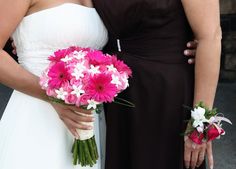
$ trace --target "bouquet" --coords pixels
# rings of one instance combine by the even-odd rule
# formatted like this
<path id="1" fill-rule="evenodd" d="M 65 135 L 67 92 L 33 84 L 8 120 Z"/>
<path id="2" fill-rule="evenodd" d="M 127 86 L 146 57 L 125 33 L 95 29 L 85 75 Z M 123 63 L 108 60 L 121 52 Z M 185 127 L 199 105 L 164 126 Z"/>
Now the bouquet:
<path id="1" fill-rule="evenodd" d="M 205 142 L 211 141 L 217 138 L 220 138 L 220 136 L 225 134 L 225 132 L 222 127 L 222 123 L 220 122 L 224 121 L 230 124 L 232 124 L 230 120 L 224 117 L 223 118 L 223 114 L 218 114 L 216 109 L 209 110 L 203 103 L 202 101 L 195 106 L 193 110 L 191 110 L 191 118 L 188 124 L 186 132 L 186 135 L 188 135 L 188 138 L 192 140 L 193 142 L 197 144 L 201 144 Z"/>
<path id="2" fill-rule="evenodd" d="M 99 113 L 103 103 L 111 102 L 115 102 L 133 107 L 132 103 L 129 102 L 117 97 L 117 94 L 124 90 L 129 86 L 128 79 L 132 73 L 130 68 L 122 61 L 118 60 L 116 56 L 112 55 L 104 54 L 100 51 L 88 48 L 72 47 L 68 47 L 70 48 L 57 50 L 52 56 L 49 56 L 50 63 L 47 69 L 45 70 L 40 78 L 40 84 L 41 86 L 52 101 L 64 104 L 74 105 L 81 108 L 89 110 L 94 110 Z M 73 165 L 81 164 L 83 166 L 93 166 L 96 162 L 98 158 L 98 153 L 93 129 L 91 130 L 82 130 L 78 129 L 79 139 L 75 139 L 72 149 L 73 157 Z"/>

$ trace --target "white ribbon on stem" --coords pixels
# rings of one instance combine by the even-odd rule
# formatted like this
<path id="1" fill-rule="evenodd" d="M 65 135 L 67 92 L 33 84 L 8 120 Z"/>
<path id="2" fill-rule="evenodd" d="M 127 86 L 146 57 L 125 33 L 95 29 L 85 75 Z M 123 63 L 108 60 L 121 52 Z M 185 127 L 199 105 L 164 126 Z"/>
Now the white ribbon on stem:
<path id="1" fill-rule="evenodd" d="M 94 122 L 81 122 L 81 124 L 92 126 L 92 129 L 91 130 L 87 130 L 77 129 L 77 131 L 79 135 L 79 140 L 81 140 L 81 141 L 89 139 L 93 137 L 94 135 Z M 94 117 L 94 113 L 90 115 L 78 112 L 75 112 L 78 114 L 85 117 Z"/>

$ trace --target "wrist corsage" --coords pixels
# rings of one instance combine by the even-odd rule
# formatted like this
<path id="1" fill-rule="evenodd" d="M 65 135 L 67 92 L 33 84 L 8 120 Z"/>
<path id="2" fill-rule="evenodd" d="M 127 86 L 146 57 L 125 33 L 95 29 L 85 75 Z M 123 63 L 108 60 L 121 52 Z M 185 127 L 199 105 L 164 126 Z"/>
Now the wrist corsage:
<path id="1" fill-rule="evenodd" d="M 201 144 L 205 142 L 211 141 L 217 138 L 220 138 L 220 136 L 225 134 L 225 132 L 222 127 L 222 123 L 220 122 L 224 121 L 230 124 L 232 124 L 230 120 L 224 117 L 223 114 L 219 114 L 216 109 L 209 110 L 204 104 L 203 102 L 199 102 L 191 111 L 191 119 L 190 119 L 185 133 L 188 137 L 190 139 L 195 143 L 197 144 Z"/>

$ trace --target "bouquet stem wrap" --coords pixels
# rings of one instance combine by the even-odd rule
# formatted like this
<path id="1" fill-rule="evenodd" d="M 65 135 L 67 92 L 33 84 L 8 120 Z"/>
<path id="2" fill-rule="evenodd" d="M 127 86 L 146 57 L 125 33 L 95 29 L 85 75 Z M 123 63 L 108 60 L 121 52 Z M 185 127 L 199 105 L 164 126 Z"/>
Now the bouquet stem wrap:
<path id="1" fill-rule="evenodd" d="M 94 135 L 94 122 L 82 122 L 80 123 L 88 126 L 91 126 L 92 128 L 91 130 L 87 130 L 77 129 L 77 131 L 80 137 L 79 139 L 82 140 L 86 140 L 92 138 Z M 90 115 L 78 112 L 75 112 L 78 114 L 85 117 L 94 117 L 93 113 L 92 115 Z"/>

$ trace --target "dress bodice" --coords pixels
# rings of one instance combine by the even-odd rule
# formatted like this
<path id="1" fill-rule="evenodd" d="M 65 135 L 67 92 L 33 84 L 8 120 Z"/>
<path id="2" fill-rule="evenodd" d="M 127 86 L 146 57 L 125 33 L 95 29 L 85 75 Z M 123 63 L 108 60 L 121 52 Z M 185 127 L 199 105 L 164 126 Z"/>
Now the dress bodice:
<path id="1" fill-rule="evenodd" d="M 163 29 L 167 28 L 167 25 L 172 24 L 175 19 L 175 23 L 180 21 L 180 17 L 182 17 L 182 27 L 186 26 L 186 20 L 184 12 L 182 5 L 181 0 L 122 0 L 93 0 L 95 6 L 103 18 L 106 22 L 105 23 L 110 32 L 120 38 L 126 38 L 143 34 L 150 34 L 148 33 L 154 34 L 154 32 L 160 32 L 159 29 Z M 162 34 L 165 32 L 161 32 Z"/>
<path id="2" fill-rule="evenodd" d="M 188 40 L 192 39 L 192 32 L 184 11 L 181 0 L 111 0 L 93 0 L 95 6 L 102 18 L 109 32 L 109 40 L 107 48 L 108 51 L 115 52 L 118 50 L 117 43 L 117 39 L 119 39 L 119 45 L 122 51 L 122 52 L 137 55 L 141 57 L 145 57 L 147 59 L 157 60 L 167 62 L 185 62 L 184 58 L 182 54 Z"/>
<path id="3" fill-rule="evenodd" d="M 19 63 L 28 70 L 37 75 L 41 74 L 42 70 L 44 70 L 48 64 L 47 57 L 53 53 L 56 50 L 74 45 L 82 47 L 89 47 L 95 49 L 102 49 L 107 41 L 107 31 L 102 21 L 94 8 L 91 8 L 72 3 L 64 3 L 64 4 L 51 8 L 40 11 L 27 16 L 23 18 L 23 19 L 16 29 L 12 36 L 14 40 L 16 46 L 18 57 Z"/>

